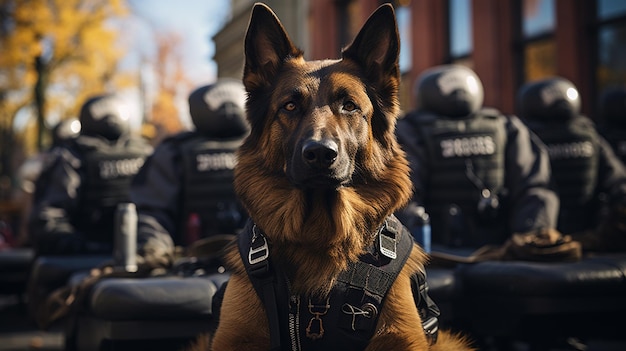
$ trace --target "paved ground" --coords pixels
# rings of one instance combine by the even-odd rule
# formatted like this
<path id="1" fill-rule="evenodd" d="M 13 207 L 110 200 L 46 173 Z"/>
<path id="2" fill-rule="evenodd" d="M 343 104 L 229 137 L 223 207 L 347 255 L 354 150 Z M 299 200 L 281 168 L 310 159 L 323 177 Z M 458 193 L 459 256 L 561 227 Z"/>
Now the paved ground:
<path id="1" fill-rule="evenodd" d="M 17 297 L 0 297 L 0 351 L 21 351 L 30 350 L 53 351 L 59 351 L 63 350 L 63 334 L 60 326 L 55 326 L 49 331 L 40 331 L 34 323 L 27 316 L 25 305 L 19 303 Z"/>

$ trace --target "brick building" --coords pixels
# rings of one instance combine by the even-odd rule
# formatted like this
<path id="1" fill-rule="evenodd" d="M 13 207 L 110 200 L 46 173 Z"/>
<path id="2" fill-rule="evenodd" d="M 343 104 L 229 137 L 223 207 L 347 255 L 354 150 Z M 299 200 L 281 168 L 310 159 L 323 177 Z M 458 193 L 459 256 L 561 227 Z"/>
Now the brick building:
<path id="1" fill-rule="evenodd" d="M 506 113 L 515 113 L 515 96 L 519 87 L 525 82 L 556 75 L 569 79 L 577 86 L 582 98 L 584 113 L 594 118 L 597 99 L 603 88 L 614 85 L 626 85 L 626 1 L 618 0 L 395 0 L 402 45 L 401 67 L 403 74 L 401 100 L 404 111 L 413 108 L 411 93 L 414 80 L 426 68 L 445 63 L 461 63 L 473 68 L 482 80 L 485 91 L 485 105 L 496 107 Z M 335 58 L 339 56 L 341 48 L 349 43 L 369 15 L 385 0 L 324 0 L 292 1 L 266 1 L 276 12 L 292 37 L 305 52 L 308 59 Z M 227 73 L 221 67 L 230 66 L 229 74 L 240 77 L 243 64 L 243 36 L 253 1 L 239 0 L 233 14 L 233 21 L 225 26 L 214 38 L 217 52 L 215 56 L 220 75 Z M 223 57 L 225 38 L 228 31 L 239 34 L 239 38 L 228 42 L 238 48 L 237 54 Z M 238 67 L 231 69 L 236 62 Z"/>

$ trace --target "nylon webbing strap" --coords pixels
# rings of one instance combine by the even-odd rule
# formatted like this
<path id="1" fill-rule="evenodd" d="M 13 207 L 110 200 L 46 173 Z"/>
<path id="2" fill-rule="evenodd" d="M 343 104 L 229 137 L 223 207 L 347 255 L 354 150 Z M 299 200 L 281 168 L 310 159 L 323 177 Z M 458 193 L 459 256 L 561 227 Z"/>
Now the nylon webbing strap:
<path id="1" fill-rule="evenodd" d="M 383 297 L 394 282 L 409 256 L 413 246 L 413 242 L 408 232 L 403 232 L 403 225 L 394 217 L 389 217 L 378 234 L 388 236 L 397 242 L 396 249 L 396 258 L 390 260 L 388 264 L 378 267 L 372 265 L 362 261 L 353 262 L 349 265 L 348 269 L 342 272 L 338 278 L 339 281 L 377 295 Z"/>
<path id="2" fill-rule="evenodd" d="M 270 334 L 270 343 L 271 351 L 279 351 L 281 346 L 280 323 L 278 313 L 276 285 L 279 280 L 276 270 L 272 268 L 269 256 L 269 244 L 261 231 L 249 220 L 245 228 L 238 237 L 238 247 L 247 273 L 254 288 L 264 305 L 268 319 Z M 379 267 L 360 261 L 355 262 L 350 264 L 347 270 L 341 273 L 338 280 L 349 285 L 366 291 L 371 294 L 376 295 L 382 300 L 393 283 L 407 260 L 413 247 L 413 239 L 397 218 L 389 216 L 377 236 L 385 236 L 386 243 L 393 242 L 394 245 L 385 246 L 387 250 L 392 249 L 396 258 L 390 259 L 388 263 Z M 379 246 L 375 245 L 374 250 L 383 250 Z M 383 256 L 388 256 L 389 252 L 385 252 Z"/>
<path id="3" fill-rule="evenodd" d="M 274 280 L 270 278 L 271 279 L 261 279 L 260 281 L 262 294 L 268 320 L 268 324 L 270 335 L 270 351 L 281 351 L 281 346 L 280 342 L 281 338 L 280 333 L 280 328 L 278 316 L 278 308 L 276 300 L 276 296 L 274 286 Z"/>
<path id="4" fill-rule="evenodd" d="M 430 297 L 428 294 L 428 287 L 425 270 L 418 273 L 411 277 L 411 286 L 415 302 L 422 321 L 422 326 L 426 335 L 429 340 L 431 345 L 436 343 L 438 334 L 440 310 L 434 301 Z"/>
<path id="5" fill-rule="evenodd" d="M 270 335 L 270 351 L 281 351 L 281 346 L 280 342 L 281 338 L 275 287 L 276 278 L 275 273 L 270 264 L 269 255 L 269 246 L 267 240 L 254 223 L 248 221 L 245 228 L 239 236 L 238 245 L 242 259 L 250 280 L 257 294 L 263 302 L 268 320 L 268 324 Z"/>
<path id="6" fill-rule="evenodd" d="M 412 287 L 414 299 L 419 313 L 422 320 L 422 327 L 431 345 L 436 343 L 438 335 L 440 310 L 436 304 L 428 294 L 428 285 L 425 270 L 422 268 L 419 272 L 412 277 Z M 411 238 L 410 234 L 398 219 L 393 216 L 387 219 L 386 224 L 390 231 L 395 231 L 397 238 L 399 235 L 398 253 L 398 257 L 405 257 L 399 267 L 397 266 L 399 262 L 395 262 L 395 270 L 397 275 L 401 269 L 409 255 L 413 245 L 412 239 L 407 243 L 403 238 Z"/>
<path id="7" fill-rule="evenodd" d="M 393 283 L 395 278 L 394 275 L 383 271 L 369 264 L 359 261 L 351 263 L 348 269 L 339 276 L 338 281 L 346 283 L 351 286 L 361 289 L 378 296 L 382 297 Z"/>

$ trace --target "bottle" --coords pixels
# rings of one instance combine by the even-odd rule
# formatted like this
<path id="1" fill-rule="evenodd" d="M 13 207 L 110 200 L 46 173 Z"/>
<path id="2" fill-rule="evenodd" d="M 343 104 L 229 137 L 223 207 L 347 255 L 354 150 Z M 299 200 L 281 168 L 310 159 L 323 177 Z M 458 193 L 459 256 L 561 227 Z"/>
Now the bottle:
<path id="1" fill-rule="evenodd" d="M 186 230 L 184 236 L 184 241 L 186 246 L 188 246 L 199 240 L 201 237 L 201 222 L 198 213 L 193 212 L 189 214 L 186 225 Z"/>
<path id="2" fill-rule="evenodd" d="M 415 206 L 413 213 L 414 214 L 412 224 L 411 231 L 416 241 L 423 249 L 427 253 L 431 253 L 431 228 L 429 215 L 422 206 Z"/>
<path id="3" fill-rule="evenodd" d="M 114 261 L 117 266 L 128 272 L 136 272 L 138 268 L 136 260 L 137 236 L 137 215 L 135 203 L 120 203 L 117 207 L 115 217 L 114 257 Z"/>

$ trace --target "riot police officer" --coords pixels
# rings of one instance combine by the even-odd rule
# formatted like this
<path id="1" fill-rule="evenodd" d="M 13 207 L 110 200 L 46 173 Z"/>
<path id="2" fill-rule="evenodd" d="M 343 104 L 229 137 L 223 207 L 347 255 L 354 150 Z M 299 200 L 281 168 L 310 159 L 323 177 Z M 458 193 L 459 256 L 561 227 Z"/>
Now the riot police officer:
<path id="1" fill-rule="evenodd" d="M 243 227 L 247 216 L 236 197 L 233 185 L 233 171 L 236 160 L 235 152 L 250 130 L 244 114 L 245 91 L 241 82 L 224 78 L 213 84 L 201 87 L 192 92 L 188 98 L 189 109 L 195 130 L 183 132 L 161 142 L 133 181 L 131 192 L 132 201 L 136 204 L 139 219 L 138 230 L 138 254 L 148 267 L 168 267 L 175 261 L 175 247 L 188 247 L 199 239 L 206 238 L 220 234 L 234 234 Z"/>
<path id="2" fill-rule="evenodd" d="M 601 134 L 609 143 L 612 147 L 617 157 L 624 163 L 626 163 L 626 88 L 622 87 L 613 87 L 605 89 L 600 97 L 599 106 L 599 119 L 601 123 L 598 129 Z"/>
<path id="3" fill-rule="evenodd" d="M 548 148 L 551 162 L 553 178 L 561 204 L 559 213 L 558 228 L 564 234 L 577 233 L 597 227 L 602 219 L 602 211 L 609 203 L 622 204 L 626 198 L 626 171 L 621 161 L 617 158 L 608 142 L 597 131 L 596 126 L 592 120 L 581 114 L 581 101 L 578 91 L 572 82 L 561 77 L 554 77 L 527 83 L 518 91 L 517 102 L 520 116 L 525 120 L 529 127 L 541 138 Z"/>
<path id="4" fill-rule="evenodd" d="M 50 147 L 39 153 L 25 160 L 18 170 L 19 188 L 19 196 L 22 209 L 20 216 L 20 225 L 18 239 L 18 246 L 33 246 L 28 234 L 28 223 L 32 208 L 33 197 L 36 182 L 40 175 L 47 170 L 54 159 L 54 154 L 52 150 L 63 145 L 68 141 L 78 137 L 80 130 L 80 121 L 76 118 L 70 118 L 61 121 L 55 125 L 52 131 L 52 143 Z"/>
<path id="5" fill-rule="evenodd" d="M 44 169 L 48 167 L 54 158 L 52 151 L 54 148 L 62 146 L 67 142 L 78 137 L 80 130 L 80 121 L 74 117 L 69 119 L 63 120 L 56 124 L 52 130 L 52 143 L 48 149 L 26 160 L 22 165 L 18 171 L 22 190 L 28 193 L 34 193 L 35 182 Z"/>
<path id="6" fill-rule="evenodd" d="M 511 234 L 555 227 L 559 200 L 550 188 L 550 167 L 547 154 L 541 143 L 524 125 L 517 117 L 504 115 L 495 109 L 483 107 L 483 88 L 480 79 L 471 69 L 460 65 L 443 65 L 428 69 L 419 76 L 415 85 L 417 109 L 409 113 L 399 120 L 396 131 L 399 142 L 407 154 L 411 167 L 414 195 L 410 206 L 423 206 L 430 215 L 433 246 L 476 248 L 487 244 L 496 245 L 504 244 Z"/>
<path id="7" fill-rule="evenodd" d="M 49 167 L 37 180 L 32 213 L 30 217 L 30 229 L 38 255 L 90 253 L 111 253 L 114 234 L 113 226 L 115 209 L 118 203 L 129 201 L 128 194 L 131 179 L 138 171 L 147 156 L 152 152 L 152 148 L 145 140 L 133 136 L 130 129 L 128 110 L 120 98 L 111 94 L 104 94 L 89 98 L 82 106 L 79 117 L 81 127 L 79 136 L 52 150 L 54 157 Z"/>

